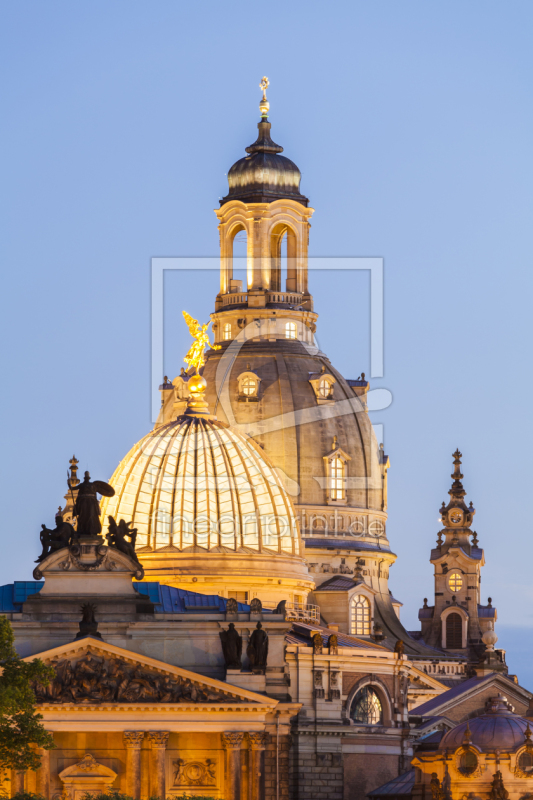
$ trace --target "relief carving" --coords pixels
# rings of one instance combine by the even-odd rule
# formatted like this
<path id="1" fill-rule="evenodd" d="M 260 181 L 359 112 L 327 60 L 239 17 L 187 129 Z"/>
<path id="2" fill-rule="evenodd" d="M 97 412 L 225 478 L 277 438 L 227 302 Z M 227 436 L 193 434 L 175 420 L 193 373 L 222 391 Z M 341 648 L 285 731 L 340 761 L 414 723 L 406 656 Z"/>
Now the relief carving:
<path id="1" fill-rule="evenodd" d="M 339 677 L 340 673 L 333 669 L 330 673 L 330 699 L 333 700 L 340 699 L 341 695 L 340 690 Z"/>
<path id="2" fill-rule="evenodd" d="M 216 787 L 217 783 L 217 760 L 210 758 L 194 760 L 189 761 L 182 758 L 177 758 L 172 761 L 173 771 L 173 787 L 183 789 L 191 787 Z"/>
<path id="3" fill-rule="evenodd" d="M 323 685 L 323 670 L 314 670 L 314 693 L 315 697 L 320 698 L 324 698 L 325 695 Z"/>
<path id="4" fill-rule="evenodd" d="M 56 677 L 48 686 L 35 682 L 33 686 L 37 702 L 42 703 L 79 703 L 86 704 L 108 702 L 210 703 L 235 702 L 233 697 L 205 686 L 201 686 L 179 676 L 166 676 L 114 657 L 97 657 L 89 651 L 82 658 L 58 660 L 49 664 L 56 670 Z"/>

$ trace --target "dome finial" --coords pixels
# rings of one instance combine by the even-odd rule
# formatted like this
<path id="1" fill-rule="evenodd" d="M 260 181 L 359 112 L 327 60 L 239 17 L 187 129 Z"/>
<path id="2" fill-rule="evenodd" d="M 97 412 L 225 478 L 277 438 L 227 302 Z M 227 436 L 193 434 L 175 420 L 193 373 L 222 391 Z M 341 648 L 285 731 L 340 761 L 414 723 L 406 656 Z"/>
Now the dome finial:
<path id="1" fill-rule="evenodd" d="M 208 414 L 208 404 L 205 399 L 205 390 L 207 386 L 207 382 L 199 372 L 200 368 L 204 366 L 205 362 L 205 348 L 207 344 L 214 349 L 220 349 L 219 345 L 211 344 L 207 333 L 207 329 L 210 323 L 202 325 L 185 311 L 183 311 L 183 315 L 188 326 L 190 334 L 195 339 L 184 358 L 189 370 L 192 366 L 196 371 L 196 374 L 191 376 L 187 383 L 187 387 L 190 393 L 186 414 Z"/>
<path id="2" fill-rule="evenodd" d="M 264 75 L 260 82 L 259 86 L 263 93 L 262 98 L 259 105 L 261 113 L 262 121 L 266 121 L 268 119 L 269 103 L 266 96 L 266 91 L 269 85 L 269 79 Z"/>

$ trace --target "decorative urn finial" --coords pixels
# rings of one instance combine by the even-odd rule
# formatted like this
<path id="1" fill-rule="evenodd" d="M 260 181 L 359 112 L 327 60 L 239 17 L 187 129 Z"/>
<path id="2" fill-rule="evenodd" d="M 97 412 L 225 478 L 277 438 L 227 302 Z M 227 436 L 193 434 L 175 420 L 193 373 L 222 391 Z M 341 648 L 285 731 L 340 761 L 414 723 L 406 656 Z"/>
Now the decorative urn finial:
<path id="1" fill-rule="evenodd" d="M 482 636 L 482 640 L 486 647 L 487 652 L 493 652 L 495 648 L 494 647 L 498 640 L 498 636 L 493 629 L 488 629 Z"/>

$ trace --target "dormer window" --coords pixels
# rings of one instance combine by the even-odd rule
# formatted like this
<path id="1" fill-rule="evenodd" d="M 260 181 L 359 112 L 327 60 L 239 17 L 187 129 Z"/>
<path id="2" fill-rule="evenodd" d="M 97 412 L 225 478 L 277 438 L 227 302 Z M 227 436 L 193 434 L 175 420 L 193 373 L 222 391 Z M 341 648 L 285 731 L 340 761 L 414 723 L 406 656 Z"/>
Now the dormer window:
<path id="1" fill-rule="evenodd" d="M 225 323 L 223 327 L 223 340 L 227 341 L 231 339 L 232 337 L 232 330 L 231 323 Z"/>
<path id="2" fill-rule="evenodd" d="M 370 603 L 367 597 L 361 594 L 353 596 L 350 607 L 351 608 L 350 619 L 350 634 L 359 636 L 370 634 Z"/>
<path id="3" fill-rule="evenodd" d="M 309 382 L 314 390 L 317 402 L 319 405 L 324 404 L 334 404 L 334 386 L 336 382 L 336 378 L 331 374 L 327 372 L 325 367 L 325 365 L 320 373 L 312 373 L 309 377 Z"/>
<path id="4" fill-rule="evenodd" d="M 285 338 L 294 340 L 297 339 L 297 326 L 295 322 L 287 322 L 285 326 Z"/>
<path id="5" fill-rule="evenodd" d="M 259 400 L 260 378 L 253 372 L 248 369 L 246 372 L 241 373 L 238 377 L 238 389 L 239 401 L 246 402 L 254 402 Z"/>

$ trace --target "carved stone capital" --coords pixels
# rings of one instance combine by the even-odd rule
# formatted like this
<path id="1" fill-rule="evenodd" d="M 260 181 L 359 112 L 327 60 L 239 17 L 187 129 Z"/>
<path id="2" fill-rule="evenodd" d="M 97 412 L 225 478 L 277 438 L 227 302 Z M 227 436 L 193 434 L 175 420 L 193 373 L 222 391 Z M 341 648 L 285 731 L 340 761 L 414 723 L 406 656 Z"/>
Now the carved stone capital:
<path id="1" fill-rule="evenodd" d="M 145 735 L 145 731 L 123 731 L 123 738 L 124 744 L 127 749 L 140 749 Z"/>
<path id="2" fill-rule="evenodd" d="M 235 732 L 226 732 L 222 733 L 222 742 L 225 749 L 231 750 L 236 749 L 240 749 L 243 740 L 244 734 L 241 732 Z"/>
<path id="3" fill-rule="evenodd" d="M 166 748 L 167 743 L 169 736 L 169 731 L 148 731 L 147 734 L 151 744 L 152 749 L 162 749 Z"/>
<path id="4" fill-rule="evenodd" d="M 268 741 L 269 737 L 268 733 L 264 732 L 249 732 L 247 735 L 251 750 L 264 750 Z"/>

